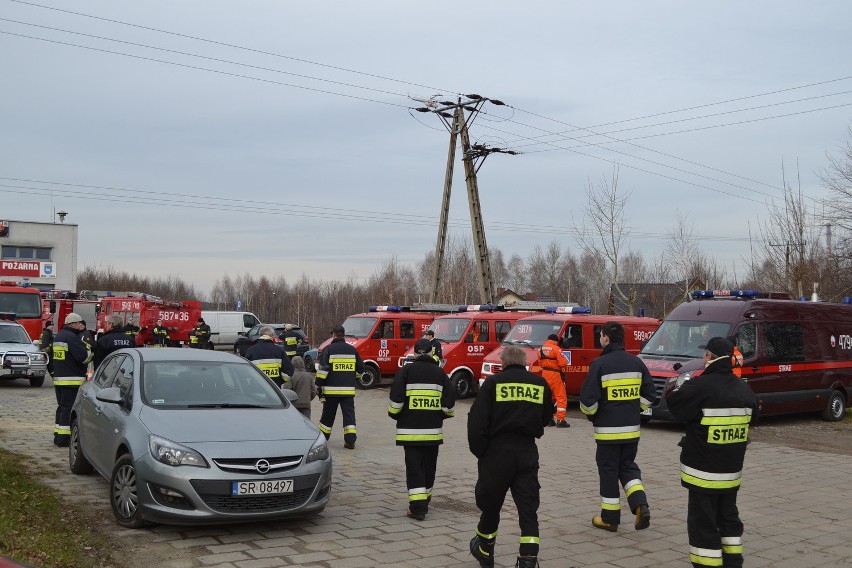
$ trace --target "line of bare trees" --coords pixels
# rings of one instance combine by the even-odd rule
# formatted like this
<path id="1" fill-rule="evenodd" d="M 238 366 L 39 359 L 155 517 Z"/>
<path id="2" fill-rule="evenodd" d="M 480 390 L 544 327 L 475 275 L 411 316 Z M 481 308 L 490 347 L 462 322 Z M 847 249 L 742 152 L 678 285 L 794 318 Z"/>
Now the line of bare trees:
<path id="1" fill-rule="evenodd" d="M 688 217 L 677 211 L 672 226 L 666 230 L 667 247 L 659 257 L 649 259 L 630 247 L 631 228 L 625 216 L 631 193 L 621 189 L 618 168 L 598 182 L 586 184 L 587 216 L 574 222 L 573 231 L 579 249 L 572 251 L 555 239 L 543 247 L 537 246 L 525 257 L 515 254 L 507 259 L 498 248 L 491 251 L 492 274 L 497 288 L 508 288 L 520 294 L 534 293 L 539 299 L 572 301 L 589 307 L 596 313 L 609 313 L 616 297 L 631 315 L 639 302 L 633 284 L 680 284 L 682 290 L 674 302 L 669 298 L 663 306 L 642 305 L 655 317 L 664 317 L 688 292 L 694 282 L 720 288 L 748 288 L 787 292 L 794 298 L 809 296 L 816 282 L 822 299 L 834 302 L 852 294 L 852 220 L 852 128 L 847 145 L 829 157 L 829 165 L 822 173 L 822 181 L 834 198 L 817 206 L 784 180 L 783 203 L 768 205 L 768 213 L 758 230 L 744 275 L 729 271 L 702 249 Z M 427 301 L 434 268 L 434 252 L 428 252 L 416 266 L 406 266 L 392 256 L 364 282 L 353 277 L 345 281 L 313 279 L 303 275 L 292 283 L 282 276 L 225 275 L 215 282 L 208 298 L 177 277 L 151 278 L 121 272 L 109 267 L 85 267 L 78 277 L 78 288 L 96 290 L 139 290 L 170 299 L 201 299 L 210 309 L 233 310 L 238 299 L 243 310 L 252 311 L 264 321 L 297 323 L 317 340 L 326 337 L 330 329 L 351 314 L 364 311 L 371 305 L 408 305 Z M 446 247 L 443 284 L 436 301 L 458 304 L 478 303 L 477 273 L 473 247 L 469 239 L 450 236 Z M 828 228 L 834 240 L 823 239 L 823 230 Z"/>

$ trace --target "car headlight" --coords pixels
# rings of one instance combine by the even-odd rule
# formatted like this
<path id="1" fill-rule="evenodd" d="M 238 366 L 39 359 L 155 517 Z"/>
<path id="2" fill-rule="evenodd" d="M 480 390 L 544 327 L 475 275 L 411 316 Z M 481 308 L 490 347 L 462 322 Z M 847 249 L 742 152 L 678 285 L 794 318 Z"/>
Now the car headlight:
<path id="1" fill-rule="evenodd" d="M 491 363 L 483 363 L 482 368 L 482 372 L 485 373 L 491 373 Z"/>
<path id="2" fill-rule="evenodd" d="M 324 434 L 320 433 L 320 434 L 310 450 L 307 454 L 305 463 L 310 463 L 314 461 L 328 459 L 330 455 Z"/>
<path id="3" fill-rule="evenodd" d="M 151 435 L 149 441 L 150 452 L 156 460 L 167 465 L 174 466 L 191 466 L 208 468 L 209 466 L 203 456 L 196 451 L 188 447 L 155 435 Z"/>
<path id="4" fill-rule="evenodd" d="M 30 353 L 29 356 L 31 362 L 36 363 L 43 363 L 47 362 L 47 355 L 44 353 Z"/>

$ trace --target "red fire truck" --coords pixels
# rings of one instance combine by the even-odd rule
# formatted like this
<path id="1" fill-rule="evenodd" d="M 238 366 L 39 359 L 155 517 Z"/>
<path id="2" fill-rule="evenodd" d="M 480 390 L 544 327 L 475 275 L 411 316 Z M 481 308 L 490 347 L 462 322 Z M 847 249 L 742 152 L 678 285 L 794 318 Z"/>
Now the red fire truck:
<path id="1" fill-rule="evenodd" d="M 41 292 L 42 312 L 42 319 L 45 324 L 49 321 L 54 323 L 54 331 L 58 332 L 63 326 L 65 317 L 70 313 L 76 313 L 82 317 L 88 329 L 95 330 L 97 325 L 99 305 L 99 300 L 81 297 L 77 292 L 57 290 L 47 290 Z"/>
<path id="2" fill-rule="evenodd" d="M 438 315 L 458 310 L 458 305 L 432 304 L 420 304 L 413 306 L 370 306 L 367 312 L 349 316 L 343 324 L 346 334 L 346 342 L 355 346 L 365 363 L 365 373 L 359 381 L 359 386 L 364 389 L 373 388 L 379 384 L 383 376 L 393 376 L 398 370 L 398 359 L 406 353 L 423 334 Z M 318 353 L 332 340 L 328 339 L 320 345 Z"/>
<path id="3" fill-rule="evenodd" d="M 169 328 L 170 345 L 179 346 L 189 343 L 189 336 L 201 314 L 201 303 L 197 301 L 167 301 L 155 296 L 131 291 L 125 296 L 108 296 L 100 299 L 100 311 L 98 317 L 98 328 L 102 330 L 104 320 L 108 315 L 118 314 L 125 325 L 130 324 L 140 327 L 136 339 L 137 346 L 154 344 L 152 331 L 158 320 L 162 320 L 162 326 Z"/>
<path id="4" fill-rule="evenodd" d="M 519 319 L 532 315 L 531 311 L 506 311 L 502 305 L 477 305 L 459 306 L 458 313 L 438 316 L 429 327 L 435 334 L 435 338 L 442 343 L 443 368 L 450 377 L 457 390 L 457 397 L 462 398 L 477 392 L 484 358 L 500 345 L 512 327 Z M 399 367 L 406 363 L 413 353 L 413 348 L 406 352 L 405 356 L 399 358 Z"/>
<path id="5" fill-rule="evenodd" d="M 42 313 L 39 290 L 13 281 L 0 281 L 0 313 L 6 314 L 6 317 L 13 318 L 25 328 L 30 338 L 34 341 L 39 339 L 43 330 Z"/>
<path id="6" fill-rule="evenodd" d="M 600 330 L 605 322 L 614 321 L 621 323 L 625 329 L 625 350 L 638 355 L 643 342 L 647 341 L 662 322 L 654 318 L 605 315 L 593 315 L 587 307 L 548 307 L 543 314 L 531 316 L 518 320 L 500 347 L 485 358 L 482 369 L 482 380 L 502 370 L 500 355 L 504 345 L 517 345 L 526 351 L 528 364 L 530 368 L 538 358 L 540 348 L 549 335 L 556 334 L 560 345 L 569 365 L 565 378 L 566 391 L 569 396 L 577 396 L 591 361 L 600 355 L 602 348 L 600 344 Z M 540 373 L 540 369 L 532 367 L 531 371 Z"/>

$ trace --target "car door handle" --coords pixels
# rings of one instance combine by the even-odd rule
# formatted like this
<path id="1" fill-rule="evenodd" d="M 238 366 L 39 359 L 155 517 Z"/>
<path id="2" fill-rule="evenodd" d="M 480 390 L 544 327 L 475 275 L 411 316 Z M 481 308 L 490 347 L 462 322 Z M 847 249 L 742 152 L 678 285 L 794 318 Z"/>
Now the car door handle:
<path id="1" fill-rule="evenodd" d="M 95 413 L 99 415 L 101 413 L 102 409 L 101 405 L 97 405 L 96 403 L 95 408 Z"/>

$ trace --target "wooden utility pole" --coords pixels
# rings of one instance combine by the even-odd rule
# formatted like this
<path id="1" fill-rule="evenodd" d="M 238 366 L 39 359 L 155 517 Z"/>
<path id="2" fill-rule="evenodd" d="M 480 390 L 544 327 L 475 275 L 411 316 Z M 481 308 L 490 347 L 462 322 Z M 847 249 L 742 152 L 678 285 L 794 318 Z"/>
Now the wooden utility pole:
<path id="1" fill-rule="evenodd" d="M 447 234 L 448 218 L 455 158 L 457 138 L 460 123 L 464 120 L 462 108 L 458 106 L 454 112 L 452 124 L 450 128 L 450 139 L 445 177 L 444 187 L 435 256 L 434 270 L 429 298 L 429 303 L 436 303 L 438 291 L 442 284 L 442 272 Z"/>

